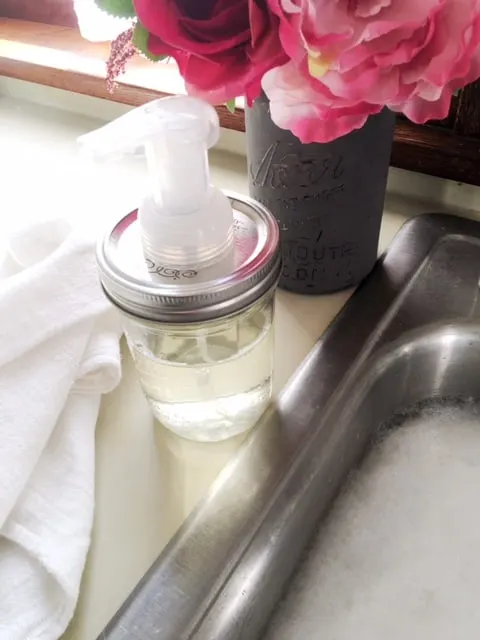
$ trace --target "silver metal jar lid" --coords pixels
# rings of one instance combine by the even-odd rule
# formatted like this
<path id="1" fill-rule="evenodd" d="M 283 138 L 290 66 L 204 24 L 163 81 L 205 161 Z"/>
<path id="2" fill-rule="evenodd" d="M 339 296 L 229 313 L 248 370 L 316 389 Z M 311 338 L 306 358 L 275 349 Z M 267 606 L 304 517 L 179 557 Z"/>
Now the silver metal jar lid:
<path id="1" fill-rule="evenodd" d="M 137 215 L 137 211 L 133 211 L 118 222 L 98 246 L 97 258 L 102 286 L 113 303 L 125 312 L 147 320 L 168 323 L 186 323 L 210 320 L 237 312 L 254 302 L 276 284 L 280 275 L 281 263 L 278 226 L 272 215 L 259 203 L 247 197 L 227 193 L 234 212 L 235 249 L 230 272 L 220 278 L 200 279 L 195 271 L 182 271 L 155 264 L 144 257 Z"/>

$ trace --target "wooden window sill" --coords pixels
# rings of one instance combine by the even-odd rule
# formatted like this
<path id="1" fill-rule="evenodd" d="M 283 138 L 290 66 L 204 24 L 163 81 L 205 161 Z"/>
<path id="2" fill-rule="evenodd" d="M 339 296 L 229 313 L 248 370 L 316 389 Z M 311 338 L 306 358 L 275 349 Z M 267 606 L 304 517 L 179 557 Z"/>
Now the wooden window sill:
<path id="1" fill-rule="evenodd" d="M 0 75 L 101 98 L 134 106 L 138 106 L 158 97 L 183 92 L 183 84 L 175 65 L 154 64 L 140 57 L 133 59 L 128 67 L 127 73 L 119 79 L 118 86 L 113 95 L 107 91 L 105 77 L 105 64 L 109 51 L 109 44 L 90 43 L 82 38 L 78 29 L 9 18 L 0 18 Z M 454 131 L 437 126 L 419 126 L 398 118 L 391 160 L 393 166 L 436 176 L 480 185 L 479 156 L 479 140 L 472 137 L 456 135 Z M 243 108 L 238 108 L 233 115 L 223 105 L 218 110 L 222 127 L 239 131 L 245 131 Z"/>
<path id="2" fill-rule="evenodd" d="M 184 92 L 183 83 L 174 64 L 155 64 L 139 56 L 130 61 L 125 74 L 119 78 L 118 85 L 113 94 L 107 92 L 105 76 L 105 63 L 109 54 L 109 45 L 105 43 L 92 43 L 83 39 L 78 30 L 73 28 L 6 18 L 0 18 L 0 75 L 101 98 L 133 106 L 138 106 L 156 98 Z M 239 109 L 232 115 L 226 107 L 220 106 L 218 110 L 222 127 L 244 132 L 244 121 L 243 110 Z"/>

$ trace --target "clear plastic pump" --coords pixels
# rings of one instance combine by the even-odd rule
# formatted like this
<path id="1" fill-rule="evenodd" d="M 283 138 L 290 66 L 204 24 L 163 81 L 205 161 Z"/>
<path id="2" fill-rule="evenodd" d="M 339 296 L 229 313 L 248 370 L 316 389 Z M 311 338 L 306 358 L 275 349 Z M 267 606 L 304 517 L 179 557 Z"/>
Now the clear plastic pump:
<path id="1" fill-rule="evenodd" d="M 210 183 L 207 151 L 217 142 L 220 130 L 218 117 L 215 109 L 203 101 L 186 95 L 155 100 L 80 138 L 80 145 L 96 159 L 103 160 L 135 153 L 143 145 L 149 174 L 150 192 L 139 208 L 139 219 L 145 256 L 157 265 L 198 270 L 222 261 L 233 249 L 233 212 L 228 198 Z"/>

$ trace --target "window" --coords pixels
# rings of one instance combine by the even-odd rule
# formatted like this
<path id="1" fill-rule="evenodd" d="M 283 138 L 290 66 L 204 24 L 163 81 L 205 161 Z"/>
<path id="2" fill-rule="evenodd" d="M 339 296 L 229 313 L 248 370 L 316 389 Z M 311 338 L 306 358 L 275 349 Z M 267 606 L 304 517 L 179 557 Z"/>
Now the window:
<path id="1" fill-rule="evenodd" d="M 106 43 L 86 41 L 80 34 L 72 0 L 0 0 L 0 75 L 8 76 L 136 106 L 163 95 L 169 95 L 183 91 L 183 84 L 174 65 L 160 64 L 155 65 L 141 58 L 135 59 L 119 82 L 118 87 L 112 96 L 107 91 L 105 81 L 105 61 L 110 47 Z M 448 119 L 443 122 L 419 126 L 398 118 L 391 164 L 398 167 L 473 184 L 480 185 L 480 83 L 475 83 L 462 91 L 454 102 Z M 232 115 L 225 107 L 218 107 L 222 127 L 244 131 L 243 111 L 239 109 Z M 87 3 L 91 0 L 74 0 Z M 89 10 L 85 5 L 86 16 Z"/>
<path id="2" fill-rule="evenodd" d="M 109 54 L 109 44 L 104 42 L 90 42 L 81 36 L 72 0 L 0 0 L 0 75 L 112 100 L 122 103 L 137 106 L 161 96 L 184 92 L 183 83 L 174 64 L 152 63 L 140 57 L 130 62 L 126 74 L 119 79 L 118 86 L 113 95 L 108 93 L 105 80 L 105 63 Z M 218 107 L 222 127 L 244 131 L 243 111 L 239 110 L 233 115 L 224 107 Z"/>

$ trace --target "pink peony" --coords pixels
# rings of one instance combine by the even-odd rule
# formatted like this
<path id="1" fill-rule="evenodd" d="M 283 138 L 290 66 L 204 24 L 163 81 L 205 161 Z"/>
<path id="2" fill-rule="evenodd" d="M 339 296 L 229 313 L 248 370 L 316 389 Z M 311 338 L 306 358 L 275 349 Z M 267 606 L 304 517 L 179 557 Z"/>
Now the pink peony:
<path id="1" fill-rule="evenodd" d="M 176 60 L 189 92 L 214 103 L 225 102 L 245 93 L 250 104 L 261 93 L 261 78 L 268 69 L 285 62 L 287 58 L 280 44 L 278 33 L 279 19 L 269 11 L 266 0 L 133 0 L 136 13 L 141 23 L 149 31 L 148 48 L 152 54 L 172 56 Z"/>
<path id="2" fill-rule="evenodd" d="M 480 0 L 268 0 L 271 10 L 281 19 L 280 36 L 283 46 L 291 61 L 267 72 L 263 80 L 263 87 L 270 100 L 272 119 L 282 128 L 290 129 L 304 142 L 327 142 L 362 126 L 370 114 L 378 113 L 385 105 L 395 111 L 402 112 L 414 122 L 422 123 L 430 119 L 441 119 L 447 116 L 452 95 L 456 90 L 480 77 Z"/>

